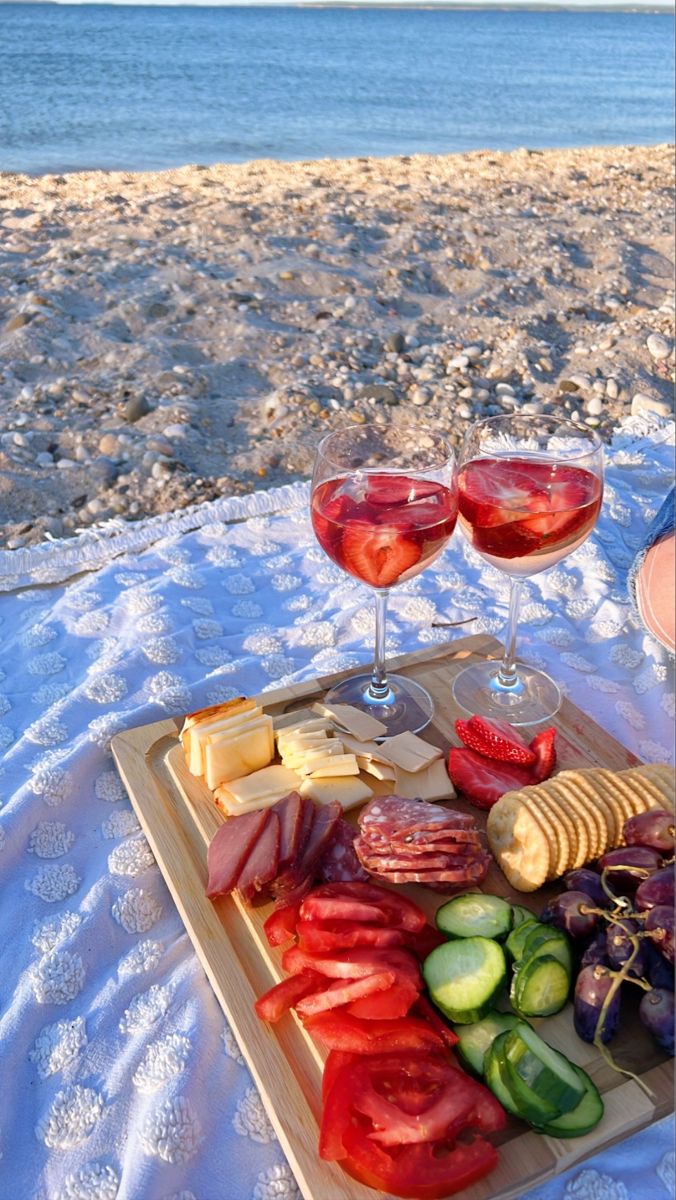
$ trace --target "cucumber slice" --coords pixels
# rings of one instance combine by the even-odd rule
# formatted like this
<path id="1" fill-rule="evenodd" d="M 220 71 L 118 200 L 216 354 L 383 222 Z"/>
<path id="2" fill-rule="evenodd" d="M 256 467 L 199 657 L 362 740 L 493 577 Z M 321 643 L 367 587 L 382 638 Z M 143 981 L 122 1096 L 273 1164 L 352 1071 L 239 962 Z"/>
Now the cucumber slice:
<path id="1" fill-rule="evenodd" d="M 506 978 L 506 960 L 501 946 L 496 942 L 483 937 L 473 937 L 449 942 L 433 950 L 423 963 L 423 975 L 432 1000 L 453 1023 L 472 1024 L 484 1018 L 490 1008 L 494 998 L 501 990 Z"/>
<path id="2" fill-rule="evenodd" d="M 535 929 L 531 930 L 524 944 L 521 961 L 523 965 L 532 958 L 540 957 L 546 954 L 556 958 L 562 963 L 572 977 L 573 963 L 571 947 L 569 939 L 565 932 L 549 926 L 538 925 Z"/>
<path id="3" fill-rule="evenodd" d="M 500 897 L 477 893 L 462 895 L 455 897 L 440 907 L 436 914 L 436 924 L 438 929 L 452 938 L 465 938 L 475 936 L 500 939 L 507 936 L 512 926 L 512 906 Z"/>
<path id="4" fill-rule="evenodd" d="M 537 921 L 536 914 L 528 908 L 519 904 L 514 904 L 512 907 L 512 923 L 514 930 L 526 922 Z"/>
<path id="5" fill-rule="evenodd" d="M 469 1025 L 460 1025 L 456 1031 L 458 1039 L 457 1051 L 464 1064 L 478 1076 L 483 1076 L 486 1054 L 496 1037 L 503 1032 L 509 1032 L 522 1022 L 512 1013 L 489 1012 L 482 1021 Z"/>
<path id="6" fill-rule="evenodd" d="M 485 1058 L 485 1081 L 488 1086 L 506 1111 L 518 1117 L 526 1119 L 516 1099 L 512 1094 L 507 1080 L 504 1055 L 501 1051 L 509 1031 L 499 1034 L 487 1051 Z"/>
<path id="7" fill-rule="evenodd" d="M 559 1114 L 568 1113 L 580 1103 L 584 1094 L 584 1087 L 568 1059 L 548 1045 L 529 1026 L 524 1024 L 523 1030 L 517 1026 L 506 1040 L 504 1049 L 507 1074 L 511 1089 L 516 1097 L 521 1101 L 523 1087 L 523 1098 L 534 1108 L 539 1099 L 541 1105 L 539 1121 L 547 1120 L 546 1113 L 547 1107 L 558 1109 Z"/>
<path id="8" fill-rule="evenodd" d="M 510 1001 L 517 1012 L 524 1016 L 548 1016 L 560 1011 L 565 1005 L 570 988 L 571 977 L 563 964 L 551 954 L 546 954 L 530 959 L 515 971 L 510 992 Z"/>
<path id="9" fill-rule="evenodd" d="M 584 1094 L 579 1104 L 573 1109 L 559 1117 L 538 1127 L 539 1131 L 551 1136 L 571 1138 L 584 1135 L 594 1129 L 601 1119 L 604 1113 L 604 1104 L 602 1098 L 593 1082 L 585 1072 L 574 1064 L 571 1064 L 581 1083 L 584 1088 Z"/>
<path id="10" fill-rule="evenodd" d="M 547 927 L 533 919 L 522 922 L 518 927 L 513 928 L 506 941 L 506 949 L 514 962 L 518 962 L 521 958 L 523 954 L 523 948 L 529 935 L 533 930 Z"/>

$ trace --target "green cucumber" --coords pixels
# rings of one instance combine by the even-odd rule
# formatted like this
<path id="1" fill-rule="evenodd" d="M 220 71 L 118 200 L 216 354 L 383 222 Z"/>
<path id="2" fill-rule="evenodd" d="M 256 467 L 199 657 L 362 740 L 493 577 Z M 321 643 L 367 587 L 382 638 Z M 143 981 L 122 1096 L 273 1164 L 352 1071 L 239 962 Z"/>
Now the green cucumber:
<path id="1" fill-rule="evenodd" d="M 534 919 L 524 921 L 517 927 L 513 928 L 506 941 L 506 948 L 513 961 L 517 962 L 521 959 L 526 939 L 533 930 L 539 928 L 546 928 L 546 926 L 540 924 Z"/>
<path id="2" fill-rule="evenodd" d="M 512 907 L 512 923 L 514 930 L 526 922 L 537 921 L 536 914 L 528 908 L 519 904 L 514 904 Z"/>
<path id="3" fill-rule="evenodd" d="M 585 1135 L 595 1128 L 604 1114 L 604 1103 L 595 1085 L 588 1075 L 580 1068 L 571 1063 L 571 1065 L 584 1089 L 583 1097 L 577 1106 L 559 1117 L 538 1127 L 540 1132 L 553 1136 L 571 1138 Z"/>
<path id="4" fill-rule="evenodd" d="M 486 1052 L 485 1061 L 485 1082 L 506 1111 L 515 1116 L 527 1119 L 521 1109 L 517 1101 L 510 1090 L 506 1075 L 505 1060 L 501 1050 L 508 1035 L 508 1030 L 498 1035 Z"/>
<path id="5" fill-rule="evenodd" d="M 489 1013 L 481 1021 L 468 1025 L 460 1025 L 456 1031 L 458 1039 L 458 1054 L 465 1065 L 478 1076 L 483 1076 L 486 1053 L 495 1039 L 500 1033 L 514 1029 L 520 1023 L 520 1019 L 513 1014 L 494 1011 Z"/>
<path id="6" fill-rule="evenodd" d="M 572 977 L 573 963 L 570 941 L 566 933 L 551 926 L 543 926 L 539 925 L 527 935 L 523 950 L 521 964 L 525 965 L 531 958 L 540 957 L 546 954 L 556 958 L 562 963 Z"/>
<path id="7" fill-rule="evenodd" d="M 516 1097 L 521 1099 L 522 1089 L 524 1098 L 533 1106 L 538 1099 L 541 1105 L 539 1121 L 550 1120 L 547 1116 L 547 1107 L 556 1109 L 560 1115 L 569 1112 L 581 1102 L 585 1089 L 571 1063 L 561 1054 L 552 1048 L 527 1025 L 523 1022 L 523 1028 L 515 1027 L 505 1042 L 504 1050 L 507 1073 L 511 1089 Z"/>
<path id="8" fill-rule="evenodd" d="M 497 896 L 472 893 L 457 896 L 441 906 L 436 914 L 436 925 L 441 932 L 452 938 L 465 938 L 476 936 L 498 939 L 505 938 L 512 928 L 512 907 L 507 901 Z"/>
<path id="9" fill-rule="evenodd" d="M 423 962 L 423 976 L 433 1002 L 452 1022 L 459 1024 L 472 1024 L 482 1019 L 489 1010 L 495 997 L 500 993 L 506 978 L 506 960 L 501 946 L 496 942 L 483 937 L 472 937 L 446 943 L 433 950 Z"/>
<path id="10" fill-rule="evenodd" d="M 570 988 L 571 978 L 565 966 L 553 955 L 545 954 L 540 957 L 531 958 L 515 969 L 510 992 L 510 999 L 512 1006 L 520 1015 L 535 1017 L 551 1015 L 560 1011 L 565 1005 Z"/>

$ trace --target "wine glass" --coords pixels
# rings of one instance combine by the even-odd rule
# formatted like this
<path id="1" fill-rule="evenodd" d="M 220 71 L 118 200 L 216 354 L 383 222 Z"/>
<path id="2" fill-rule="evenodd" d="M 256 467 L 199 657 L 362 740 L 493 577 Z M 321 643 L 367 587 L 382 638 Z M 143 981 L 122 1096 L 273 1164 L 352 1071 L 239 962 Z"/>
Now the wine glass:
<path id="1" fill-rule="evenodd" d="M 459 523 L 471 546 L 488 562 L 510 578 L 510 605 L 503 663 L 491 661 L 471 665 L 457 675 L 452 692 L 457 703 L 468 712 L 505 719 L 515 725 L 531 725 L 552 717 L 561 705 L 560 687 L 547 675 L 516 660 L 516 635 L 523 580 L 547 569 L 578 548 L 594 529 L 601 507 L 603 492 L 603 448 L 599 436 L 588 427 L 550 416 L 514 414 L 483 419 L 469 429 L 459 453 L 458 468 Z"/>
<path id="2" fill-rule="evenodd" d="M 374 590 L 376 611 L 375 652 L 372 674 L 351 676 L 327 693 L 327 702 L 347 703 L 378 718 L 386 727 L 388 736 L 409 730 L 417 733 L 431 721 L 433 702 L 426 690 L 409 678 L 385 673 L 386 618 L 389 588 L 415 576 L 437 558 L 453 533 L 457 516 L 454 451 L 440 435 L 420 428 L 404 425 L 365 424 L 330 433 L 318 445 L 312 483 L 311 516 L 316 538 L 327 555 L 345 571 Z"/>

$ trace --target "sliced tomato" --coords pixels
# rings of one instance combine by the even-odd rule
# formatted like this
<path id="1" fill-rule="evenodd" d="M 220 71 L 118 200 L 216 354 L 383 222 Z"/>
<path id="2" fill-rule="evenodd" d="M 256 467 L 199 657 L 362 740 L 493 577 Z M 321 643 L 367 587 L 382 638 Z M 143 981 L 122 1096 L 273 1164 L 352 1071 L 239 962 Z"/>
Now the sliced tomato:
<path id="1" fill-rule="evenodd" d="M 314 889 L 305 899 L 301 907 L 301 919 L 306 920 L 331 921 L 336 920 L 373 923 L 385 925 L 387 921 L 387 914 L 377 905 L 351 897 L 338 895 L 332 896 L 316 895 L 318 889 Z"/>
<path id="2" fill-rule="evenodd" d="M 355 1054 L 372 1054 L 443 1047 L 443 1043 L 437 1033 L 426 1021 L 412 1017 L 387 1020 L 367 1020 L 359 1019 L 344 1011 L 334 1010 L 305 1019 L 304 1027 L 311 1036 L 332 1050 L 346 1051 Z"/>
<path id="3" fill-rule="evenodd" d="M 320 1153 L 323 1158 L 339 1160 L 347 1171 L 370 1186 L 405 1197 L 443 1197 L 461 1189 L 495 1167 L 497 1154 L 491 1145 L 479 1138 L 455 1146 L 452 1140 L 462 1134 L 497 1131 L 507 1123 L 504 1111 L 489 1091 L 453 1066 L 449 1057 L 435 1050 L 412 1053 L 365 1055 L 332 1070 L 331 1085 L 327 1088 L 320 1138 Z"/>
<path id="4" fill-rule="evenodd" d="M 347 1065 L 358 1060 L 359 1055 L 355 1053 L 335 1049 L 330 1050 L 325 1062 L 322 1079 L 322 1100 L 325 1101 L 328 1094 L 332 1087 L 336 1077 L 342 1068 Z M 313 1020 L 318 1019 L 313 1017 L 308 1020 Z M 323 1017 L 328 1014 L 319 1014 Z"/>
<path id="5" fill-rule="evenodd" d="M 406 946 L 412 951 L 421 962 L 435 949 L 447 940 L 434 926 L 427 924 L 422 929 L 414 934 L 410 934 L 406 936 L 405 941 Z"/>
<path id="6" fill-rule="evenodd" d="M 405 1017 L 420 994 L 420 985 L 405 980 L 395 984 L 387 990 L 357 1000 L 347 1006 L 346 1012 L 355 1017 L 371 1021 L 385 1020 Z"/>
<path id="7" fill-rule="evenodd" d="M 316 910 L 320 907 L 319 902 L 330 899 L 345 901 L 350 900 L 379 910 L 379 917 L 375 920 L 375 924 L 384 924 L 410 932 L 417 932 L 427 924 L 427 918 L 418 905 L 394 891 L 375 884 L 355 881 L 320 885 L 305 899 L 301 911 L 302 918 L 330 919 L 342 919 Z M 356 916 L 352 919 L 345 913 L 345 919 L 374 921 L 374 918 Z"/>
<path id="8" fill-rule="evenodd" d="M 439 1147 L 438 1143 L 423 1143 L 403 1146 L 391 1152 L 375 1144 L 361 1128 L 353 1124 L 344 1134 L 345 1157 L 341 1161 L 342 1168 L 354 1178 L 379 1191 L 414 1200 L 440 1200 L 463 1190 L 492 1171 L 498 1163 L 498 1153 L 491 1143 L 480 1137 L 475 1137 L 470 1143 L 464 1142 Z"/>
<path id="9" fill-rule="evenodd" d="M 406 935 L 398 929 L 343 920 L 321 921 L 300 919 L 296 929 L 300 947 L 311 953 L 323 953 L 364 946 L 375 946 L 380 947 L 399 946 L 405 943 Z"/>
<path id="10" fill-rule="evenodd" d="M 301 901 L 275 909 L 266 920 L 263 927 L 269 945 L 274 946 L 283 945 L 294 937 L 300 913 Z"/>
<path id="11" fill-rule="evenodd" d="M 317 989 L 324 981 L 320 975 L 313 972 L 307 971 L 286 978 L 270 989 L 256 1001 L 255 1008 L 258 1015 L 261 1019 L 272 1023 L 276 1022 L 291 1008 L 295 1007 L 297 1002 Z"/>
<path id="12" fill-rule="evenodd" d="M 391 987 L 395 979 L 394 973 L 390 971 L 384 971 L 362 978 L 336 981 L 321 991 L 317 991 L 305 995 L 295 1006 L 299 1015 L 305 1017 L 350 1003 L 354 1000 Z"/>
<path id="13" fill-rule="evenodd" d="M 417 998 L 413 1010 L 414 1015 L 422 1018 L 433 1028 L 443 1042 L 450 1048 L 456 1047 L 459 1039 L 455 1033 L 440 1015 L 437 1009 L 432 1005 L 424 994 L 420 994 Z"/>
<path id="14" fill-rule="evenodd" d="M 395 947 L 386 949 L 367 947 L 348 950 L 332 956 L 324 955 L 311 955 L 298 946 L 293 946 L 286 950 L 282 958 L 282 967 L 292 975 L 309 969 L 334 979 L 361 978 L 384 970 L 391 971 L 395 977 L 395 982 L 409 982 L 420 991 L 422 987 L 420 966 L 412 954 L 403 948 Z"/>

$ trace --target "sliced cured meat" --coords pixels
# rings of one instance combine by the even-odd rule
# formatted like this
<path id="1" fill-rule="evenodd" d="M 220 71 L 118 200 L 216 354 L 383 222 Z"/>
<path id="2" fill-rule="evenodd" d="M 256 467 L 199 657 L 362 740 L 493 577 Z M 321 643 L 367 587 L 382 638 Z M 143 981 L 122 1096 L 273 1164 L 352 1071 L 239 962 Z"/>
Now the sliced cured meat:
<path id="1" fill-rule="evenodd" d="M 256 897 L 277 875 L 280 843 L 280 823 L 276 812 L 269 810 L 269 818 L 248 856 L 237 879 L 236 887 L 246 902 L 251 903 Z"/>
<path id="2" fill-rule="evenodd" d="M 483 860 L 478 860 L 472 864 L 456 870 L 408 871 L 388 871 L 386 877 L 389 882 L 400 884 L 409 883 L 420 883 L 429 885 L 438 884 L 452 884 L 456 887 L 465 887 L 472 883 L 479 883 L 485 878 L 491 860 L 487 857 Z"/>
<path id="3" fill-rule="evenodd" d="M 320 861 L 318 874 L 324 882 L 338 882 L 365 881 L 369 880 L 369 874 L 361 864 L 354 847 L 356 831 L 342 816 L 336 826 L 332 840 L 325 851 Z"/>
<path id="4" fill-rule="evenodd" d="M 408 846 L 425 845 L 439 841 L 451 841 L 459 843 L 477 844 L 481 842 L 480 832 L 474 827 L 474 819 L 467 815 L 468 828 L 454 828 L 410 832 L 397 835 L 397 841 Z"/>
<path id="5" fill-rule="evenodd" d="M 274 901 L 274 906 L 275 910 L 283 910 L 288 907 L 299 907 L 305 897 L 312 889 L 314 882 L 314 873 L 305 877 L 292 887 L 278 895 Z"/>
<path id="6" fill-rule="evenodd" d="M 443 869 L 449 866 L 456 867 L 465 858 L 460 856 L 452 856 L 445 854 L 430 853 L 423 855 L 406 855 L 394 853 L 375 853 L 358 844 L 356 848 L 361 861 L 368 870 L 377 874 L 388 870 L 409 869 L 413 870 L 423 867 L 427 870 L 432 869 Z"/>
<path id="7" fill-rule="evenodd" d="M 392 832 L 399 833 L 407 829 L 418 829 L 447 827 L 451 824 L 446 811 L 435 804 L 424 801 L 406 799 L 394 794 L 376 797 L 365 805 L 359 816 L 359 826 L 364 833 L 373 828 L 387 837 Z"/>
<path id="8" fill-rule="evenodd" d="M 300 861 L 309 841 L 316 813 L 319 811 L 313 802 L 305 798 L 301 798 L 302 802 L 299 834 L 295 861 L 291 862 L 285 869 L 280 871 L 271 886 L 271 891 L 274 897 L 284 897 L 294 890 L 308 873 L 300 870 Z"/>
<path id="9" fill-rule="evenodd" d="M 302 852 L 298 866 L 298 873 L 301 877 L 316 871 L 317 866 L 327 848 L 332 842 L 336 828 L 342 817 L 342 807 L 338 801 L 332 801 L 327 805 L 315 808 L 314 818 L 307 842 Z"/>
<path id="10" fill-rule="evenodd" d="M 246 860 L 264 827 L 269 821 L 270 811 L 268 809 L 228 819 L 219 829 L 209 845 L 207 854 L 208 876 L 206 895 L 211 899 L 228 894 L 235 886 L 241 870 Z"/>
<path id="11" fill-rule="evenodd" d="M 435 840 L 428 843 L 411 843 L 392 841 L 390 845 L 391 854 L 401 854 L 408 857 L 417 858 L 429 854 L 449 854 L 460 857 L 474 856 L 483 849 L 479 838 L 474 842 L 460 842 Z M 375 853 L 382 853 L 380 846 Z"/>
<path id="12" fill-rule="evenodd" d="M 301 796 L 296 792 L 291 792 L 274 806 L 274 810 L 279 818 L 281 827 L 279 861 L 278 868 L 279 872 L 283 871 L 292 864 L 298 854 L 300 838 L 303 824 L 302 819 L 304 805 Z"/>

